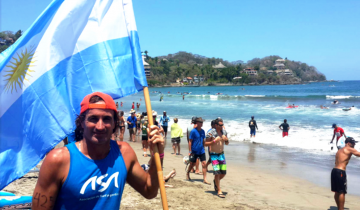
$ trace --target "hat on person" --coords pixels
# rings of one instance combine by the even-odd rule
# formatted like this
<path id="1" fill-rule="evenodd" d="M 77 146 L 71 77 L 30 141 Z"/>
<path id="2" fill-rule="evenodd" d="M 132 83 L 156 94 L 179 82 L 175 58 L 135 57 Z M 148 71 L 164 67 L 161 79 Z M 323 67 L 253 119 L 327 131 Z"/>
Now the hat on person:
<path id="1" fill-rule="evenodd" d="M 335 122 L 332 126 L 332 128 L 335 128 L 336 126 Z"/>
<path id="2" fill-rule="evenodd" d="M 142 117 L 141 116 L 139 112 L 136 116 L 138 118 Z"/>
<path id="3" fill-rule="evenodd" d="M 163 111 L 163 113 L 166 113 L 166 111 Z"/>
<path id="4" fill-rule="evenodd" d="M 356 140 L 352 137 L 347 137 L 345 141 L 345 145 L 347 143 L 351 143 L 355 145 L 355 143 L 358 143 L 358 141 L 354 141 Z"/>
<path id="5" fill-rule="evenodd" d="M 80 105 L 81 105 L 80 115 L 89 109 L 107 109 L 117 111 L 117 109 L 115 103 L 115 102 L 111 96 L 107 94 L 100 92 L 95 92 L 85 96 Z M 105 103 L 106 104 L 102 104 L 90 103 L 90 99 L 94 96 L 99 96 Z"/>
<path id="6" fill-rule="evenodd" d="M 153 110 L 152 113 L 153 116 L 157 116 L 157 112 Z"/>
<path id="7" fill-rule="evenodd" d="M 206 121 L 201 118 L 202 117 L 197 117 L 194 122 L 203 122 Z"/>
<path id="8" fill-rule="evenodd" d="M 251 116 L 251 118 L 254 118 L 254 116 Z"/>
<path id="9" fill-rule="evenodd" d="M 135 113 L 137 112 L 133 109 L 131 109 L 130 112 L 130 114 Z"/>
<path id="10" fill-rule="evenodd" d="M 198 117 L 194 116 L 193 116 L 191 120 L 191 123 L 195 123 L 195 119 Z"/>

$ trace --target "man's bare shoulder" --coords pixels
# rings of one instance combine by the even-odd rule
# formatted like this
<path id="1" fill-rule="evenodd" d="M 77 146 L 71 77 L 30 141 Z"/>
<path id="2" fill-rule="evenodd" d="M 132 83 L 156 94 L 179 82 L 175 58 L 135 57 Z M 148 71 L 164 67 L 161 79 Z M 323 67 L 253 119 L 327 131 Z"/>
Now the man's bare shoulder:
<path id="1" fill-rule="evenodd" d="M 51 150 L 46 156 L 45 161 L 49 162 L 47 163 L 55 164 L 57 165 L 66 163 L 70 161 L 70 154 L 68 149 L 66 148 L 68 147 L 61 147 L 63 148 L 59 148 Z"/>
<path id="2" fill-rule="evenodd" d="M 116 141 L 122 154 L 125 155 L 135 155 L 135 153 L 133 149 L 127 142 L 117 141 Z"/>

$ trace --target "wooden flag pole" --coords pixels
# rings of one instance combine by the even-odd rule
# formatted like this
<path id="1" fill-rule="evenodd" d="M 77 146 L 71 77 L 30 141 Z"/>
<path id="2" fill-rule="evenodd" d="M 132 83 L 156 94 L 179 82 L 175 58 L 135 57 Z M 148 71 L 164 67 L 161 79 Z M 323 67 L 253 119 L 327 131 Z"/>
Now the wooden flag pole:
<path id="1" fill-rule="evenodd" d="M 164 181 L 162 167 L 158 149 L 157 145 L 156 144 L 153 148 L 154 155 L 157 171 L 159 184 L 162 202 L 162 205 L 164 210 L 168 210 L 168 206 L 166 194 Z M 148 122 L 149 126 L 154 125 L 154 121 L 153 121 L 151 104 L 148 87 L 144 87 L 143 92 L 144 92 L 144 96 L 146 107 L 147 114 L 148 118 Z"/>

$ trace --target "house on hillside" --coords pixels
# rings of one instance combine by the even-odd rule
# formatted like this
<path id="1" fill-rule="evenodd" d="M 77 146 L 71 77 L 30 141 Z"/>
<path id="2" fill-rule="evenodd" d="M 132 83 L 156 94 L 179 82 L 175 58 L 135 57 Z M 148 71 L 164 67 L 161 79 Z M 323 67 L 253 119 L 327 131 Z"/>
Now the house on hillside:
<path id="1" fill-rule="evenodd" d="M 277 59 L 275 62 L 274 68 L 275 66 L 277 70 L 284 69 L 285 69 L 285 63 L 284 65 L 285 61 L 284 59 Z"/>
<path id="2" fill-rule="evenodd" d="M 190 77 L 186 77 L 187 80 L 189 84 L 192 84 L 193 83 L 193 79 Z"/>
<path id="3" fill-rule="evenodd" d="M 243 68 L 243 73 L 245 73 L 252 76 L 257 76 L 258 75 L 257 70 L 253 70 L 255 69 L 248 67 L 244 69 Z"/>
<path id="4" fill-rule="evenodd" d="M 220 61 L 219 64 L 211 66 L 216 69 L 221 69 L 226 68 L 228 67 L 224 66 Z"/>
<path id="5" fill-rule="evenodd" d="M 288 69 L 282 69 L 278 70 L 275 70 L 275 74 L 276 73 L 279 75 L 284 75 L 293 76 L 293 74 L 292 70 Z"/>
<path id="6" fill-rule="evenodd" d="M 145 60 L 146 56 L 144 55 L 142 55 L 142 59 L 144 67 L 146 78 L 150 78 L 151 76 L 150 75 L 150 71 L 151 67 Z"/>
<path id="7" fill-rule="evenodd" d="M 276 70 L 274 71 L 272 71 L 279 75 L 284 75 L 293 76 L 293 74 L 292 70 L 288 69 L 284 69 L 286 68 L 284 62 L 285 64 L 285 60 L 283 59 L 277 59 L 275 62 L 274 68 L 275 66 L 276 68 Z M 269 70 L 268 71 L 269 73 Z"/>

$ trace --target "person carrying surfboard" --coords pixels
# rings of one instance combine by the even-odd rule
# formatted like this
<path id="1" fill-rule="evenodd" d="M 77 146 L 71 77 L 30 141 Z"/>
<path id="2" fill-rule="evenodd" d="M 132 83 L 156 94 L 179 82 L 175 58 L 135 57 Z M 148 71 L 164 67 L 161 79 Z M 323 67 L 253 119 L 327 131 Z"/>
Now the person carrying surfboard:
<path id="1" fill-rule="evenodd" d="M 346 139 L 347 138 L 343 129 L 342 128 L 337 126 L 338 125 L 334 123 L 332 126 L 333 129 L 334 127 L 334 133 L 331 141 L 330 144 L 332 144 L 335 137 L 335 136 L 337 137 L 336 140 L 336 146 L 338 149 L 338 150 L 344 146 L 342 145 L 338 145 L 339 138 L 340 139 L 343 135 Z"/>

